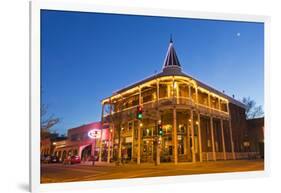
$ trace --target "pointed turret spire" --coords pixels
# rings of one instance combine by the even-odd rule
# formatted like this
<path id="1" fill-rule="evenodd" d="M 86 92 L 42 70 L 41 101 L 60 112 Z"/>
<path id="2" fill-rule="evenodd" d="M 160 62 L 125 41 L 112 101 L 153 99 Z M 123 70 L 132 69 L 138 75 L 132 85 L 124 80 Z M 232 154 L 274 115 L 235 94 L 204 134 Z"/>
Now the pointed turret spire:
<path id="1" fill-rule="evenodd" d="M 175 49 L 173 45 L 172 34 L 170 37 L 170 41 L 167 53 L 165 59 L 163 66 L 163 70 L 169 68 L 176 68 L 181 69 L 181 66 L 176 53 Z"/>

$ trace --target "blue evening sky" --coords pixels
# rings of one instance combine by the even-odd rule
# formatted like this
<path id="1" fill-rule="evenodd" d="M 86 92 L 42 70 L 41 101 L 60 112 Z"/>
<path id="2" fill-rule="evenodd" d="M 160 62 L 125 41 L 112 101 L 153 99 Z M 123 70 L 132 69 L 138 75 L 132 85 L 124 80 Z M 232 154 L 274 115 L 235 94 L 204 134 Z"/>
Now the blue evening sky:
<path id="1" fill-rule="evenodd" d="M 153 74 L 161 70 L 168 46 L 170 34 L 172 34 L 175 48 L 184 72 L 221 91 L 225 90 L 226 94 L 230 95 L 234 94 L 236 99 L 249 96 L 259 104 L 263 106 L 264 80 L 264 27 L 263 23 L 235 22 L 207 20 L 138 16 L 55 11 L 43 10 L 41 14 L 41 72 L 42 102 L 49 105 L 48 112 L 61 118 L 61 122 L 52 129 L 63 134 L 69 129 L 80 125 L 100 120 L 101 112 L 101 99 L 111 95 L 115 91 Z"/>

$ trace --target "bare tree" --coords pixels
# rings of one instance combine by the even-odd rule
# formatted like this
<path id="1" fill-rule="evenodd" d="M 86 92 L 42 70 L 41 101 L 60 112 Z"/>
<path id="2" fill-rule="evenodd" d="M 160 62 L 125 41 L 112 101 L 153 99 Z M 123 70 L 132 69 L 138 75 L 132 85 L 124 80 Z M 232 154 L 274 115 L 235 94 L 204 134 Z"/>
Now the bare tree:
<path id="1" fill-rule="evenodd" d="M 41 107 L 41 118 L 40 125 L 41 133 L 41 137 L 45 137 L 49 136 L 51 132 L 50 130 L 52 127 L 60 122 L 60 118 L 54 116 L 53 114 L 49 115 L 48 114 L 48 106 L 44 104 L 42 104 Z"/>
<path id="2" fill-rule="evenodd" d="M 257 106 L 256 107 L 256 102 L 254 100 L 249 97 L 243 97 L 242 102 L 246 107 L 246 118 L 249 119 L 257 118 L 263 116 L 264 114 L 263 110 L 261 105 Z"/>
<path id="3" fill-rule="evenodd" d="M 109 104 L 110 108 L 105 108 L 105 113 L 109 114 L 108 119 L 105 120 L 111 123 L 118 138 L 118 145 L 117 160 L 117 164 L 119 164 L 121 160 L 121 145 L 122 147 L 121 138 L 121 134 L 123 119 L 124 117 L 122 101 L 121 102 L 120 111 L 118 112 L 112 113 L 112 110 L 116 104 L 117 103 L 111 102 Z"/>
<path id="4" fill-rule="evenodd" d="M 118 147 L 117 162 L 120 163 L 121 159 L 121 145 L 122 147 L 121 138 L 122 122 L 123 117 L 123 113 L 121 110 L 119 113 L 115 113 L 111 116 L 113 125 L 114 125 L 114 128 L 117 133 L 118 137 Z"/>

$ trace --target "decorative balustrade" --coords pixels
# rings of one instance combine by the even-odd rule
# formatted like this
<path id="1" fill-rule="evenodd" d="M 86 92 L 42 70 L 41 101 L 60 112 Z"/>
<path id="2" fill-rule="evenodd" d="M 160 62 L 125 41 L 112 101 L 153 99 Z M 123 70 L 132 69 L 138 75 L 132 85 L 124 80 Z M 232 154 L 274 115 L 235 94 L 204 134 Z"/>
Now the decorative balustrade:
<path id="1" fill-rule="evenodd" d="M 164 98 L 160 98 L 158 102 L 158 104 L 156 100 L 149 101 L 141 104 L 143 107 L 143 109 L 152 109 L 157 107 L 157 104 L 160 106 L 179 105 L 184 105 L 184 106 L 197 108 L 201 113 L 206 114 L 212 114 L 216 116 L 227 117 L 229 116 L 229 113 L 215 108 L 211 108 L 210 106 L 196 103 L 193 99 L 186 97 L 166 97 Z M 134 105 L 136 106 L 132 106 L 125 108 L 124 107 L 121 111 L 120 109 L 112 112 L 113 114 L 116 113 L 123 111 L 134 111 L 134 109 L 136 109 L 138 105 Z M 105 114 L 104 117 L 108 116 L 110 114 Z"/>

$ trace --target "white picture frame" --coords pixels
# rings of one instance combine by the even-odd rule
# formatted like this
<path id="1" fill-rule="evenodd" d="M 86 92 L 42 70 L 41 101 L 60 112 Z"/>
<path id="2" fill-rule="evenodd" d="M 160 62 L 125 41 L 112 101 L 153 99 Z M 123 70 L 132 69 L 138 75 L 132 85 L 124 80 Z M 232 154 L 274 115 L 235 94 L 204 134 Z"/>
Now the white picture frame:
<path id="1" fill-rule="evenodd" d="M 36 192 L 56 190 L 72 190 L 74 189 L 79 190 L 87 188 L 101 188 L 110 186 L 113 187 L 130 186 L 146 184 L 172 183 L 177 182 L 195 181 L 216 180 L 248 178 L 266 176 L 270 174 L 270 152 L 269 148 L 270 144 L 269 136 L 270 130 L 270 108 L 269 93 L 269 73 L 270 69 L 269 48 L 269 32 L 270 18 L 267 16 L 218 13 L 197 12 L 182 10 L 145 9 L 138 7 L 127 7 L 107 6 L 95 4 L 79 3 L 64 3 L 48 1 L 32 1 L 30 4 L 30 189 L 32 192 Z M 49 184 L 40 184 L 40 130 L 37 128 L 40 128 L 40 9 L 72 11 L 104 13 L 112 13 L 134 15 L 139 15 L 162 16 L 184 18 L 191 18 L 217 20 L 237 21 L 258 22 L 264 22 L 264 64 L 265 90 L 264 88 L 265 98 L 265 139 L 265 167 L 264 171 L 228 173 L 182 176 L 157 177 L 149 178 L 127 179 L 113 180 L 63 183 Z"/>

